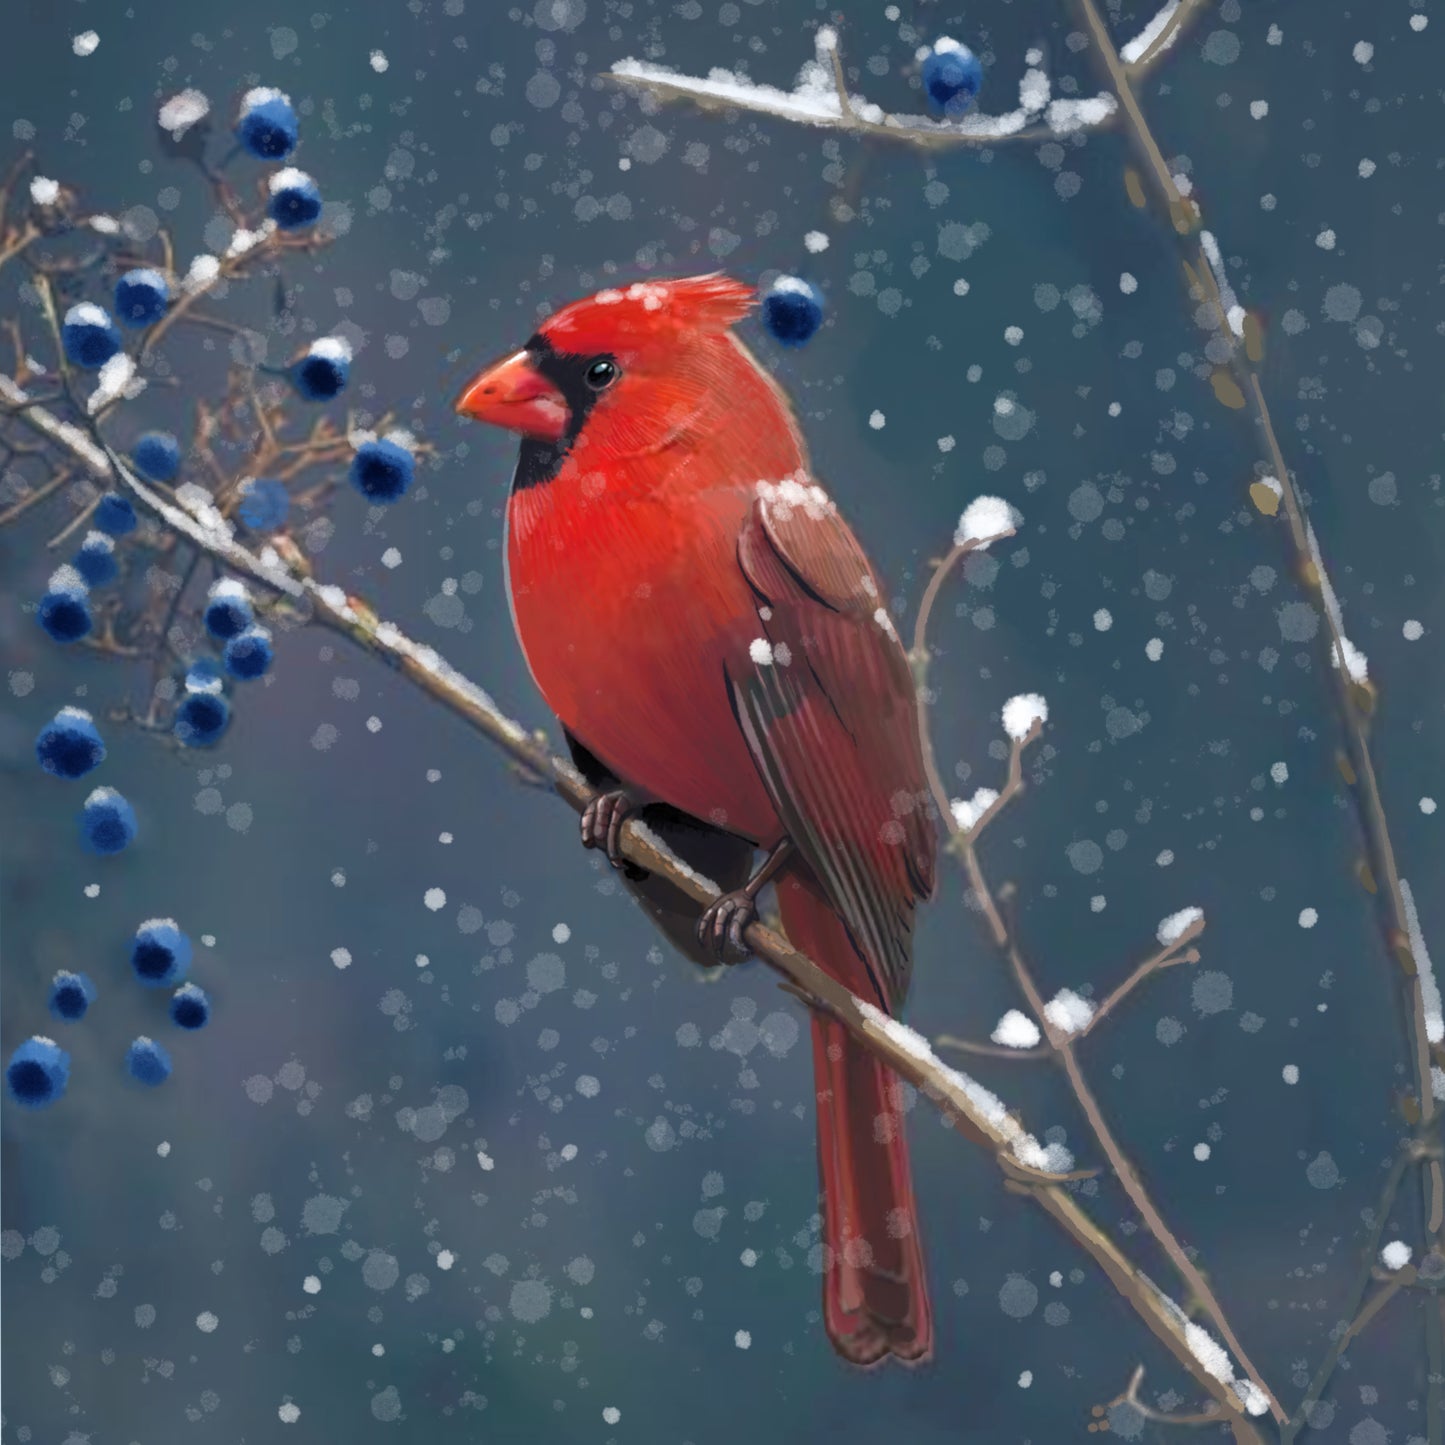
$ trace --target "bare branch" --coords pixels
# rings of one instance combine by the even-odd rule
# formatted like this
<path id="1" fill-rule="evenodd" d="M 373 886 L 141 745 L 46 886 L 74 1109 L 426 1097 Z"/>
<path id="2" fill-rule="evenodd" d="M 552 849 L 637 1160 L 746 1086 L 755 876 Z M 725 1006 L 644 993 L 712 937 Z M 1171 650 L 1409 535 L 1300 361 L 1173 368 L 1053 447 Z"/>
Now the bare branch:
<path id="1" fill-rule="evenodd" d="M 1138 986 L 1155 973 L 1180 964 L 1193 964 L 1199 961 L 1200 955 L 1196 949 L 1189 948 L 1179 952 L 1179 942 L 1169 944 L 1143 962 L 1098 1006 L 1083 1033 L 1089 1033 Z M 1202 931 L 1202 920 L 1199 926 Z"/>
<path id="2" fill-rule="evenodd" d="M 1165 1425 L 1185 1427 L 1218 1426 L 1221 1422 L 1221 1413 L 1215 1408 L 1192 1413 L 1162 1411 L 1149 1405 L 1139 1398 L 1138 1392 L 1143 1382 L 1145 1371 L 1142 1363 L 1136 1366 L 1124 1391 L 1108 1403 L 1111 1408 L 1126 1403 L 1142 1418 L 1151 1422 Z"/>

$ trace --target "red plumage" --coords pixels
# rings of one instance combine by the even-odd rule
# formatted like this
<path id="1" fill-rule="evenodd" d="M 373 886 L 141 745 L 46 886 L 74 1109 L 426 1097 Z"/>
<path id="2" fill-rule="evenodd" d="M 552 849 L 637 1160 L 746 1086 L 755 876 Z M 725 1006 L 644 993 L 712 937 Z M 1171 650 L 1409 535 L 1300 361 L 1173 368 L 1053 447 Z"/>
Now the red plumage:
<path id="1" fill-rule="evenodd" d="M 525 441 L 508 510 L 507 569 L 516 628 L 536 683 L 567 731 L 577 757 L 638 804 L 663 808 L 694 857 L 743 879 L 753 850 L 791 840 L 794 850 L 775 881 L 788 938 L 853 991 L 896 1013 L 908 989 L 914 907 L 933 891 L 936 844 L 921 756 L 915 688 L 876 573 L 832 502 L 810 476 L 804 443 L 784 394 L 730 330 L 754 302 L 751 288 L 717 275 L 602 292 L 555 313 L 523 351 L 481 374 L 457 403 L 460 411 L 522 431 Z M 838 1351 L 856 1363 L 928 1357 L 932 1327 L 896 1080 L 835 1023 L 819 1017 L 813 1027 L 826 1252 L 825 1325 Z"/>

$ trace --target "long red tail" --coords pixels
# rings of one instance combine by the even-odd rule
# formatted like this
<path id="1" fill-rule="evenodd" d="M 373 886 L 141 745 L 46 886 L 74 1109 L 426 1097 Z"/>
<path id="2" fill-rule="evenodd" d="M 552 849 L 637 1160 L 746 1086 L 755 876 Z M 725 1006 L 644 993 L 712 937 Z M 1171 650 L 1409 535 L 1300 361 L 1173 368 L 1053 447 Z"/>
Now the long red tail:
<path id="1" fill-rule="evenodd" d="M 832 1019 L 814 1015 L 813 1036 L 819 1166 L 824 1218 L 824 1316 L 827 1332 L 838 1352 L 855 1365 L 873 1365 L 891 1354 L 910 1364 L 926 1360 L 932 1352 L 932 1322 L 903 1117 L 897 1105 L 895 1077 Z M 863 963 L 842 923 L 825 900 L 802 882 L 789 879 L 777 890 L 784 927 L 792 944 L 860 992 L 869 992 Z"/>

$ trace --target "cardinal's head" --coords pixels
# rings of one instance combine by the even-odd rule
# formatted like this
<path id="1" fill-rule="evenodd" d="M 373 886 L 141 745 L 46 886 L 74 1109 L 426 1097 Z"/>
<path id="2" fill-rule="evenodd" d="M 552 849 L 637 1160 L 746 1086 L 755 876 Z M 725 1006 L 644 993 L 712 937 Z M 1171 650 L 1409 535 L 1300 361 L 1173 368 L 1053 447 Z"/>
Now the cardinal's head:
<path id="1" fill-rule="evenodd" d="M 756 364 L 729 329 L 756 303 L 754 288 L 717 273 L 689 278 L 641 283 L 601 292 L 568 305 L 549 317 L 522 349 L 482 371 L 463 390 L 456 403 L 457 413 L 512 430 L 545 447 L 564 451 L 580 439 L 626 455 L 665 444 L 670 435 L 726 401 L 739 367 L 756 370 Z"/>

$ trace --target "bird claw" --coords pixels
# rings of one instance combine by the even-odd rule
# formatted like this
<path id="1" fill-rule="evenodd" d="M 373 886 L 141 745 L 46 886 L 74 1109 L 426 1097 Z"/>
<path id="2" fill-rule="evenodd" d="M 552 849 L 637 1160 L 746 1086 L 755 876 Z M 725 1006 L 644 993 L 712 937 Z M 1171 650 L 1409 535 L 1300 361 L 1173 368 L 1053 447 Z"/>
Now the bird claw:
<path id="1" fill-rule="evenodd" d="M 599 794 L 590 801 L 581 816 L 580 826 L 582 843 L 585 848 L 600 848 L 604 850 L 611 865 L 635 881 L 646 877 L 647 873 L 621 854 L 622 829 L 637 810 L 623 790 L 612 790 Z"/>
<path id="2" fill-rule="evenodd" d="M 751 953 L 743 936 L 745 929 L 758 918 L 755 899 L 746 892 L 740 890 L 724 894 L 712 903 L 703 914 L 697 925 L 697 935 L 700 945 L 721 963 L 736 963 L 742 961 Z"/>

